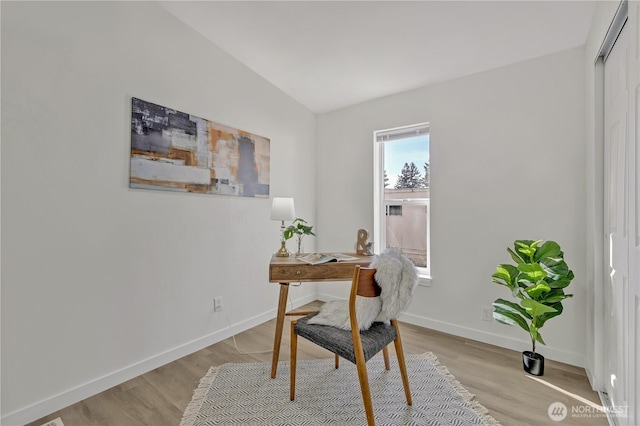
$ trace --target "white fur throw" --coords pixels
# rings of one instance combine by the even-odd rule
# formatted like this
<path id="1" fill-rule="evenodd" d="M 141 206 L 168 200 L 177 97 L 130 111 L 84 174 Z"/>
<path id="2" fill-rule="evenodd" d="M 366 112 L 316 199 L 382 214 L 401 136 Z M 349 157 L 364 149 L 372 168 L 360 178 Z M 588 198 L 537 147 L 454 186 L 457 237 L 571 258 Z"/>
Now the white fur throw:
<path id="1" fill-rule="evenodd" d="M 381 294 L 382 306 L 380 314 L 375 321 L 384 321 L 396 318 L 400 313 L 406 309 L 411 301 L 412 295 L 418 283 L 418 274 L 413 262 L 398 249 L 389 249 L 376 257 L 369 267 L 376 268 L 375 279 L 381 289 Z"/>
<path id="2" fill-rule="evenodd" d="M 309 320 L 308 324 L 328 325 L 347 330 L 351 330 L 350 318 L 348 304 L 348 300 L 333 300 L 322 305 L 317 315 Z M 372 324 L 381 311 L 382 304 L 379 297 L 366 297 L 356 296 L 356 313 L 358 324 L 360 330 L 367 330 Z"/>
<path id="3" fill-rule="evenodd" d="M 380 297 L 356 297 L 356 307 L 357 319 L 360 330 L 367 330 L 374 321 L 386 321 L 396 318 L 401 312 L 407 308 L 411 300 L 412 294 L 418 282 L 417 272 L 412 262 L 398 249 L 388 249 L 374 259 L 370 266 L 377 269 L 375 279 L 381 290 Z M 347 300 L 336 300 L 327 302 L 320 308 L 319 313 L 307 323 L 312 324 L 328 325 L 347 330 L 351 330 Z"/>

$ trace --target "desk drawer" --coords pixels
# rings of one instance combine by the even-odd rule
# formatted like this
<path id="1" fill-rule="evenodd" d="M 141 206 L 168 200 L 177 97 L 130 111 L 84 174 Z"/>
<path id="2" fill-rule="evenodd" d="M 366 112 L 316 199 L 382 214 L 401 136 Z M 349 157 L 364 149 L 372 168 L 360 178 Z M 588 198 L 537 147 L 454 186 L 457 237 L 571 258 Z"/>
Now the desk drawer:
<path id="1" fill-rule="evenodd" d="M 311 281 L 339 281 L 352 279 L 355 265 L 352 263 L 336 264 L 334 261 L 328 264 L 312 265 L 270 265 L 270 282 L 288 282 Z"/>

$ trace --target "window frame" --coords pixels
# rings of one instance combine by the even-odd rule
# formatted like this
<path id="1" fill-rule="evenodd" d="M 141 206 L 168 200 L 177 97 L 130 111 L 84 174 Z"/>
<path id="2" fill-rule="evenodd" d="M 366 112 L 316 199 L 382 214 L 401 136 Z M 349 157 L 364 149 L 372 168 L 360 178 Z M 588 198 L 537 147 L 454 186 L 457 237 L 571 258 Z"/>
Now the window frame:
<path id="1" fill-rule="evenodd" d="M 386 217 L 388 206 L 392 205 L 407 206 L 423 205 L 427 208 L 426 221 L 426 233 L 427 267 L 417 267 L 420 285 L 429 286 L 432 278 L 431 271 L 430 219 L 431 213 L 430 202 L 430 198 L 402 199 L 385 199 L 384 194 L 384 149 L 385 143 L 393 143 L 393 140 L 379 141 L 377 135 L 394 132 L 400 133 L 404 130 L 409 131 L 413 128 L 420 129 L 426 128 L 428 134 L 430 134 L 430 124 L 427 122 L 398 127 L 373 131 L 374 156 L 373 154 L 374 186 L 374 250 L 378 253 L 382 252 L 386 247 Z"/>

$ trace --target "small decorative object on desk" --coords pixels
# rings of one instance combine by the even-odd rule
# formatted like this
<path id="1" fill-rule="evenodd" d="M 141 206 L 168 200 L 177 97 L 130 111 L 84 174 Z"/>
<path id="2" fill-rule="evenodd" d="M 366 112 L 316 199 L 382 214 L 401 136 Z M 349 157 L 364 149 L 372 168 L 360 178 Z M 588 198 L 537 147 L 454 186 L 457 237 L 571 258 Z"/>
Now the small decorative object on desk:
<path id="1" fill-rule="evenodd" d="M 373 256 L 374 254 L 374 242 L 367 242 L 366 247 L 366 252 L 365 254 L 369 256 Z"/>
<path id="2" fill-rule="evenodd" d="M 300 257 L 297 259 L 313 265 L 325 263 L 330 262 L 334 262 L 347 261 L 358 260 L 359 258 L 352 256 L 340 253 L 313 253 Z"/>
<path id="3" fill-rule="evenodd" d="M 359 229 L 357 234 L 356 253 L 359 254 L 363 255 L 365 254 L 369 255 L 368 245 L 367 244 L 369 236 L 369 234 L 368 230 L 364 229 Z"/>
<path id="4" fill-rule="evenodd" d="M 311 235 L 315 236 L 315 234 L 312 230 L 313 226 L 309 226 L 305 220 L 301 218 L 296 218 L 289 227 L 285 228 L 284 235 L 285 240 L 292 238 L 295 234 L 297 238 L 296 245 L 296 256 L 302 255 L 303 251 L 302 241 L 305 235 Z"/>

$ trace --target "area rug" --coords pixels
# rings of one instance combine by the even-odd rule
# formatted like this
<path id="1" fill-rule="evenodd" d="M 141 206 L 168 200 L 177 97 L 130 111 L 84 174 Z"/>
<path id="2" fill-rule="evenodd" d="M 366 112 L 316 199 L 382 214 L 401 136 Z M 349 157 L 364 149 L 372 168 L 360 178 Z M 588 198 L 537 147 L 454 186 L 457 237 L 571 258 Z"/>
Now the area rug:
<path id="1" fill-rule="evenodd" d="M 270 379 L 270 363 L 232 363 L 212 368 L 200 382 L 182 418 L 181 426 L 240 425 L 246 426 L 285 425 L 321 425 L 332 424 L 346 426 L 367 424 L 355 366 L 347 361 L 341 362 L 339 369 L 335 370 L 333 359 L 298 360 L 296 391 L 296 401 L 289 401 L 289 362 L 280 362 L 276 379 Z M 418 355 L 405 355 L 413 401 L 413 406 L 407 406 L 396 359 L 391 356 L 391 371 L 385 371 L 382 356 L 376 356 L 367 363 L 376 425 L 475 425 L 494 426 L 499 425 L 475 399 L 438 361 L 433 353 Z"/>

